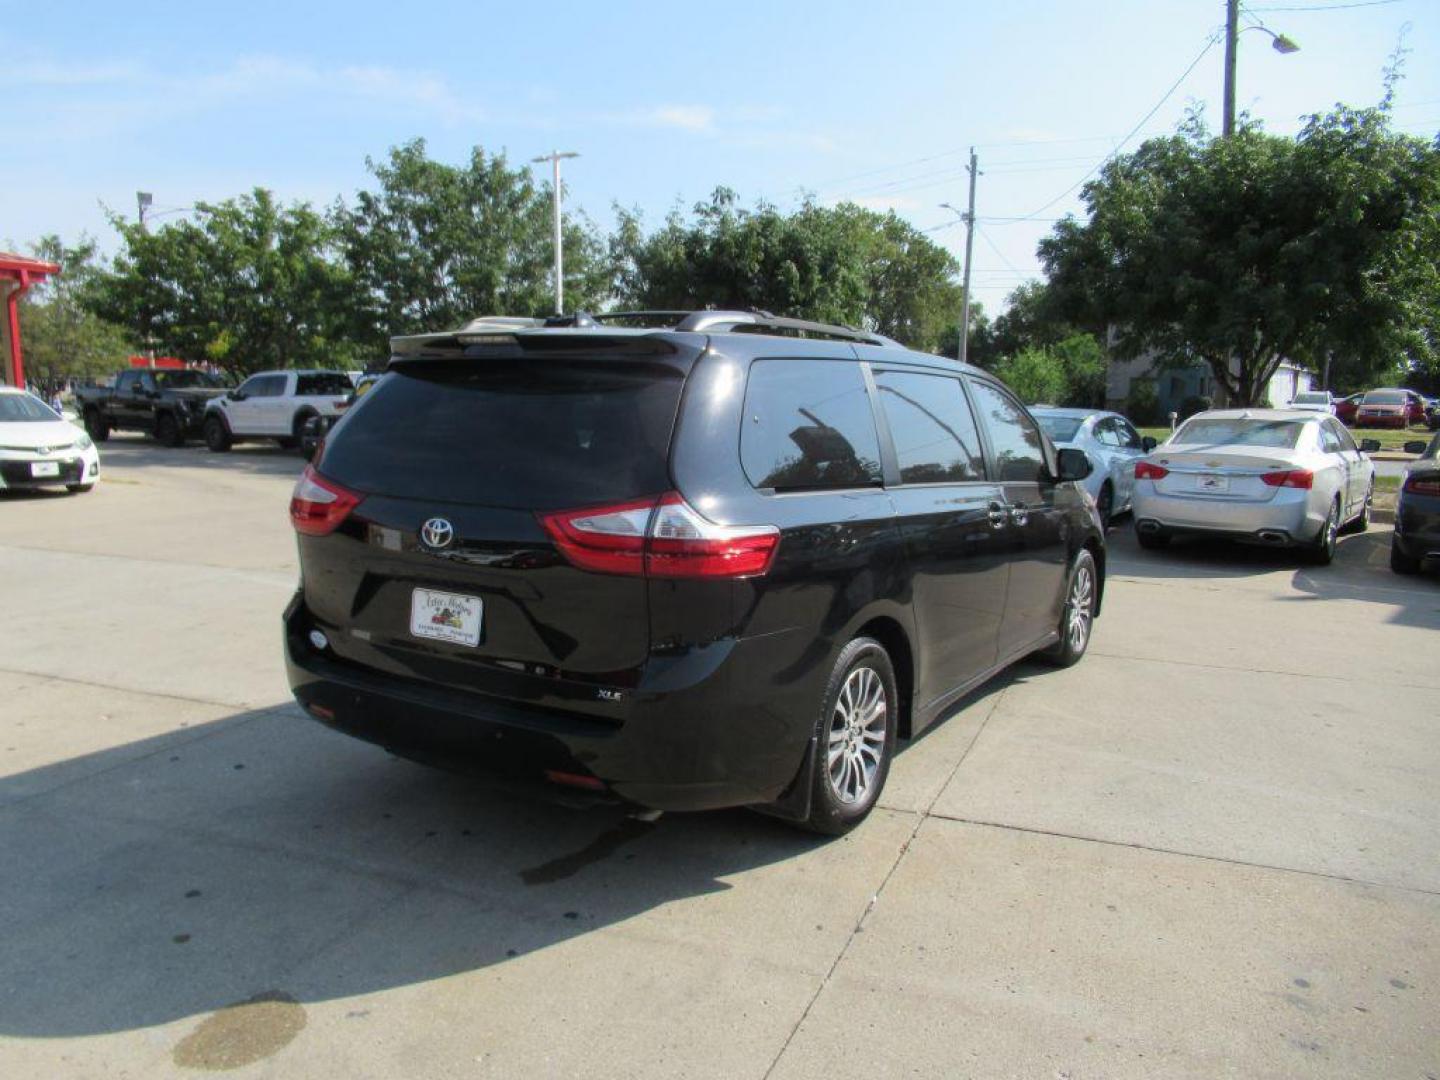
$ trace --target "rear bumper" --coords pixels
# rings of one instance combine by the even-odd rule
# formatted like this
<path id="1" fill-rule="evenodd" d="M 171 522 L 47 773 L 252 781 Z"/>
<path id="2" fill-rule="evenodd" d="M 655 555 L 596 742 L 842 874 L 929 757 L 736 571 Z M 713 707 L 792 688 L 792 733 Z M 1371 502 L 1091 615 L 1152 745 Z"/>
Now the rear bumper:
<path id="1" fill-rule="evenodd" d="M 336 658 L 332 652 L 318 650 L 307 640 L 312 624 L 300 593 L 285 612 L 284 630 L 287 673 L 295 698 L 308 714 L 331 728 L 384 747 L 400 755 L 454 770 L 496 777 L 508 783 L 549 785 L 551 772 L 597 780 L 589 797 L 663 810 L 686 811 L 775 802 L 798 774 L 808 745 L 810 713 L 789 716 L 764 689 L 765 640 L 735 641 L 722 664 L 706 663 L 702 680 L 659 691 L 637 690 L 623 719 L 615 721 L 463 691 L 383 672 Z"/>
<path id="2" fill-rule="evenodd" d="M 1138 531 L 1158 535 L 1190 535 L 1232 538 L 1275 546 L 1307 544 L 1315 540 L 1324 521 L 1324 511 L 1311 511 L 1311 492 L 1298 489 L 1278 489 L 1274 497 L 1267 502 L 1227 501 L 1222 499 L 1163 495 L 1154 492 L 1152 481 L 1138 481 L 1134 499 L 1134 520 Z"/>
<path id="3" fill-rule="evenodd" d="M 1440 559 L 1440 499 L 1427 497 L 1419 499 L 1406 498 L 1402 500 L 1396 516 L 1393 544 L 1407 557 L 1418 559 Z"/>

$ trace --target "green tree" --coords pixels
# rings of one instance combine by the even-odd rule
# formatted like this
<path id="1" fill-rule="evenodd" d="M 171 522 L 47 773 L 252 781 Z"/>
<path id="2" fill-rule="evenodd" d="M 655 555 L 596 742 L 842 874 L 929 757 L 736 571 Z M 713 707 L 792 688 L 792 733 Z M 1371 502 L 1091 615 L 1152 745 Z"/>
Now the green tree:
<path id="1" fill-rule="evenodd" d="M 358 340 L 382 343 L 392 334 L 451 329 L 476 316 L 494 314 L 537 316 L 552 313 L 552 192 L 535 184 L 527 170 L 510 168 L 504 156 L 489 156 L 477 146 L 464 166 L 451 165 L 428 158 L 423 139 L 392 149 L 384 162 L 366 161 L 379 187 L 357 193 L 352 204 L 337 202 L 330 214 L 343 258 L 357 286 L 353 333 Z M 585 219 L 567 215 L 562 231 L 567 306 L 592 309 L 607 297 L 610 286 L 605 246 L 594 227 Z"/>
<path id="2" fill-rule="evenodd" d="M 161 353 L 175 355 L 191 363 L 212 363 L 238 376 L 255 370 L 296 366 L 346 367 L 359 365 L 365 353 L 346 335 L 352 321 L 354 285 L 333 255 L 332 232 L 325 219 L 304 203 L 281 207 L 264 188 L 250 195 L 213 204 L 196 204 L 197 220 L 173 222 L 153 231 L 112 218 L 124 244 L 111 272 L 98 280 L 91 307 L 101 315 L 132 329 L 139 341 Z"/>
<path id="3" fill-rule="evenodd" d="M 1001 358 L 994 367 L 994 373 L 1001 379 L 1027 404 L 1059 405 L 1066 403 L 1068 384 L 1063 362 L 1050 350 L 1039 348 L 1027 348 L 1011 356 Z"/>
<path id="4" fill-rule="evenodd" d="M 1048 348 L 1057 360 L 1065 376 L 1064 405 L 1080 407 L 1104 407 L 1106 398 L 1107 363 L 1104 353 L 1094 336 L 1083 332 L 1068 335 Z"/>
<path id="5" fill-rule="evenodd" d="M 1204 362 L 1232 404 L 1258 404 L 1282 359 L 1322 366 L 1326 354 L 1342 359 L 1348 377 L 1384 369 L 1402 357 L 1415 367 L 1436 362 L 1436 264 L 1440 257 L 1440 147 L 1390 130 L 1387 106 L 1370 109 L 1339 108 L 1310 118 L 1295 140 L 1267 135 L 1252 125 L 1214 141 L 1195 117 L 1174 137 L 1156 139 L 1113 161 L 1082 191 L 1089 219 L 1062 221 L 1039 247 L 1059 312 L 1079 325 L 1114 327 L 1116 354 L 1129 357 L 1150 349 L 1176 363 Z"/>
<path id="6" fill-rule="evenodd" d="M 808 200 L 789 215 L 764 202 L 752 209 L 741 208 L 733 190 L 720 187 L 708 201 L 696 205 L 690 218 L 673 211 L 660 228 L 647 234 L 638 213 L 620 209 L 610 248 L 617 297 L 626 306 L 666 309 L 716 308 L 757 308 L 792 316 L 863 327 L 921 349 L 936 350 L 949 327 L 952 350 L 960 302 L 956 262 L 950 254 L 892 213 L 883 215 L 848 203 L 829 208 Z"/>
<path id="7" fill-rule="evenodd" d="M 135 347 L 126 329 L 96 315 L 87 307 L 105 270 L 94 241 L 83 235 L 75 246 L 66 246 L 57 235 L 47 235 L 31 247 L 35 258 L 61 265 L 61 273 L 30 289 L 21 299 L 21 319 L 27 377 L 39 385 L 55 385 L 69 379 L 106 375 L 123 366 Z"/>

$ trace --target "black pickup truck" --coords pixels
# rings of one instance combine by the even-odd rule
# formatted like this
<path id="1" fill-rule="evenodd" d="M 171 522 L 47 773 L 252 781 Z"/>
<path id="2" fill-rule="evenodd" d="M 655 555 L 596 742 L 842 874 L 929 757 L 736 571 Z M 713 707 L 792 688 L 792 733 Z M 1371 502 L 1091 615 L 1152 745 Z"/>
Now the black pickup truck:
<path id="1" fill-rule="evenodd" d="M 112 430 L 135 430 L 151 434 L 165 446 L 181 446 L 187 439 L 201 437 L 207 402 L 227 391 L 228 384 L 219 377 L 200 370 L 182 369 L 145 368 L 122 370 L 115 378 L 113 387 L 83 388 L 77 391 L 77 402 L 86 430 L 95 441 L 104 441 Z"/>

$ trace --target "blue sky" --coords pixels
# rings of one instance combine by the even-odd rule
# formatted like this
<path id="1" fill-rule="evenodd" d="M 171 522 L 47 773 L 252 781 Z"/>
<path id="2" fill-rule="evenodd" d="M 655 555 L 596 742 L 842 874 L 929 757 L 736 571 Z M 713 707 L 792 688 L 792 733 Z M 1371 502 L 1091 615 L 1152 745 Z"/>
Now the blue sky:
<path id="1" fill-rule="evenodd" d="M 1079 205 L 1073 189 L 1187 70 L 1223 21 L 1224 0 L 1058 0 L 772 3 L 386 3 L 70 3 L 9 5 L 0 24 L 0 242 L 21 247 L 50 231 L 72 240 L 84 230 L 113 246 L 102 205 L 133 216 L 137 188 L 154 192 L 157 210 L 269 187 L 283 197 L 325 204 L 366 184 L 365 157 L 421 135 L 437 158 L 459 161 L 475 143 L 520 161 L 556 148 L 581 152 L 565 173 L 571 202 L 608 226 L 614 202 L 640 207 L 652 222 L 723 184 L 788 207 L 805 193 L 895 209 L 921 228 L 937 228 L 953 217 L 937 204 L 965 200 L 964 155 L 972 143 L 982 158 L 974 278 L 977 298 L 992 312 L 1037 266 L 1033 247 L 1055 218 Z M 1430 137 L 1440 130 L 1440 5 L 1433 0 L 1255 0 L 1250 17 L 1299 41 L 1301 52 L 1281 57 L 1260 31 L 1241 34 L 1238 101 L 1273 132 L 1294 133 L 1303 114 L 1379 98 L 1382 65 L 1408 23 L 1409 57 L 1395 112 L 1398 127 Z M 1218 128 L 1223 50 L 1216 44 L 1135 137 L 1171 130 L 1188 102 L 1202 102 Z M 959 255 L 964 232 L 949 226 L 932 234 Z"/>

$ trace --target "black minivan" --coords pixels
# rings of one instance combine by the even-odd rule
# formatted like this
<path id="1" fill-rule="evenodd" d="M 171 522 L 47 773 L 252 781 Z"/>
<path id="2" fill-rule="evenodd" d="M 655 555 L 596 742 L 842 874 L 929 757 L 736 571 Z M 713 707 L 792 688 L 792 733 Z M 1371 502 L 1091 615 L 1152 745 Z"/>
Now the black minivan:
<path id="1" fill-rule="evenodd" d="M 1015 661 L 1038 652 L 1065 666 L 1083 656 L 1104 589 L 1105 539 L 1093 502 L 1078 483 L 1091 468 L 1082 451 L 1056 451 L 1018 400 L 989 374 L 859 331 L 744 311 L 572 316 L 569 325 L 466 330 L 394 339 L 388 372 L 331 432 L 296 486 L 290 509 L 300 548 L 301 585 L 284 616 L 289 681 L 300 704 L 323 723 L 420 761 L 547 784 L 592 798 L 669 811 L 750 805 L 832 834 L 863 820 L 882 790 L 898 739 L 916 735 L 967 692 Z"/>

